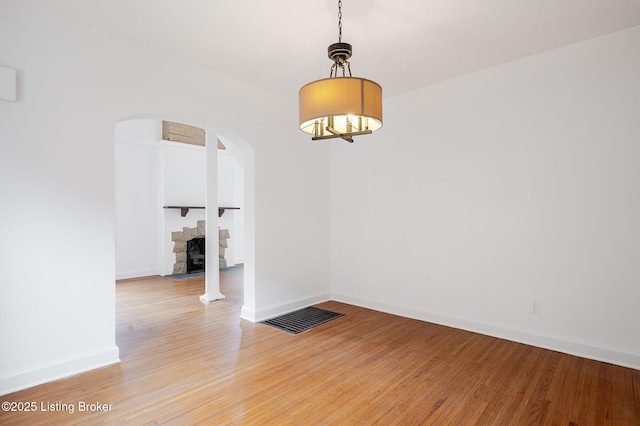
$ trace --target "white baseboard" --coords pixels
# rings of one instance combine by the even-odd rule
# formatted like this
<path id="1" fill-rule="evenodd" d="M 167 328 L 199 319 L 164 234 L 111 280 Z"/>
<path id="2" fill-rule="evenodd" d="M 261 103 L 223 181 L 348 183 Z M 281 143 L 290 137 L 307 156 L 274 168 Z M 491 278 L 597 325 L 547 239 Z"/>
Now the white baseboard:
<path id="1" fill-rule="evenodd" d="M 252 310 L 248 309 L 246 306 L 241 307 L 240 318 L 243 319 L 253 322 L 256 322 L 256 314 L 254 310 Z"/>
<path id="2" fill-rule="evenodd" d="M 115 273 L 116 280 L 134 278 L 146 277 L 150 276 L 159 275 L 158 270 L 139 270 L 137 271 L 130 271 Z"/>
<path id="3" fill-rule="evenodd" d="M 616 347 L 600 343 L 563 336 L 538 333 L 534 331 L 514 328 L 456 317 L 442 315 L 418 310 L 411 308 L 340 294 L 333 293 L 332 300 L 400 316 L 424 321 L 469 331 L 516 342 L 586 358 L 635 369 L 640 370 L 640 353 L 624 348 Z"/>
<path id="4" fill-rule="evenodd" d="M 0 376 L 0 395 L 4 395 L 49 382 L 91 370 L 120 362 L 118 346 L 115 346 L 98 351 L 67 358 L 36 366 L 32 368 L 25 369 Z"/>
<path id="5" fill-rule="evenodd" d="M 250 319 L 249 314 L 253 314 L 253 322 L 259 322 L 303 308 L 313 305 L 331 300 L 331 295 L 327 293 L 324 293 L 313 296 L 270 306 L 263 309 L 260 309 L 252 313 L 246 312 L 241 314 L 241 318 Z"/>

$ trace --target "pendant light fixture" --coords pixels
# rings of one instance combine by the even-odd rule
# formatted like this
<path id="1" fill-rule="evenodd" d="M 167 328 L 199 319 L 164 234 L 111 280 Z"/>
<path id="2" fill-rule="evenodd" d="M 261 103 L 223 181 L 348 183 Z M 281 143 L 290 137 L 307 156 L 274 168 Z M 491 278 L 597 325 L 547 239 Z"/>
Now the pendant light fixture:
<path id="1" fill-rule="evenodd" d="M 299 92 L 299 126 L 301 130 L 312 135 L 312 140 L 319 140 L 335 138 L 341 138 L 349 142 L 353 143 L 353 136 L 369 134 L 382 127 L 382 89 L 380 85 L 368 79 L 352 77 L 349 60 L 352 55 L 352 45 L 342 42 L 342 0 L 338 0 L 338 42 L 328 46 L 328 56 L 333 62 L 329 78 L 311 82 L 302 87 Z M 342 76 L 338 75 L 340 69 Z"/>

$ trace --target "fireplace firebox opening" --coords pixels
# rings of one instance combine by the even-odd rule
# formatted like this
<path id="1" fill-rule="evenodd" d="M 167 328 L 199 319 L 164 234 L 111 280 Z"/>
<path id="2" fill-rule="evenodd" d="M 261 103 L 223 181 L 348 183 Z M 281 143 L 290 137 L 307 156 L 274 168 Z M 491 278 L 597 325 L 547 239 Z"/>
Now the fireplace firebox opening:
<path id="1" fill-rule="evenodd" d="M 190 274 L 194 272 L 199 272 L 205 270 L 206 261 L 205 254 L 205 237 L 198 237 L 187 241 L 187 273 Z"/>

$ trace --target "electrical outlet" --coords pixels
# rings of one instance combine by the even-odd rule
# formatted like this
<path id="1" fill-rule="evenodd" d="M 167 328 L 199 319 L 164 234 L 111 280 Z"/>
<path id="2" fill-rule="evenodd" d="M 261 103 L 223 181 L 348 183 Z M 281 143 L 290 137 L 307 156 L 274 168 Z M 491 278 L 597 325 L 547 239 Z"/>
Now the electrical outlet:
<path id="1" fill-rule="evenodd" d="M 534 300 L 531 304 L 530 314 L 531 313 L 536 314 L 540 314 L 540 301 L 538 300 Z"/>

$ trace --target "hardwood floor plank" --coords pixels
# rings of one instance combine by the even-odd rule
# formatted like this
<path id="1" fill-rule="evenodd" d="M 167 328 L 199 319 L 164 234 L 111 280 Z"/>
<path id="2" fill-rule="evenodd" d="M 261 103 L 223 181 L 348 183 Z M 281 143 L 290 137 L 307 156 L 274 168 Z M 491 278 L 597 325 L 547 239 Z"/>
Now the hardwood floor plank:
<path id="1" fill-rule="evenodd" d="M 597 404 L 596 403 L 595 418 L 596 424 L 609 425 L 611 424 L 613 393 L 612 383 L 613 371 L 610 365 L 604 363 L 599 365 L 598 379 Z"/>
<path id="2" fill-rule="evenodd" d="M 221 274 L 221 290 L 228 298 L 204 305 L 198 299 L 205 285 L 202 279 L 179 281 L 158 277 L 121 281 L 116 286 L 116 332 L 122 363 L 3 396 L 4 401 L 31 401 L 46 404 L 73 406 L 75 411 L 0 412 L 0 425 L 62 425 L 85 424 L 179 425 L 192 424 L 239 425 L 292 424 L 351 425 L 491 424 L 502 425 L 588 424 L 640 425 L 640 371 L 571 356 L 486 336 L 335 302 L 322 303 L 319 307 L 344 313 L 343 317 L 294 336 L 262 324 L 255 324 L 238 318 L 242 302 L 242 273 Z M 80 402 L 111 404 L 111 411 L 79 411 Z"/>
<path id="3" fill-rule="evenodd" d="M 572 423 L 579 425 L 594 424 L 595 417 L 590 416 L 590 408 L 596 405 L 597 399 L 597 369 L 598 363 L 591 360 L 583 360 L 581 369 L 579 375 L 577 386 L 577 393 L 571 406 L 570 418 Z"/>

